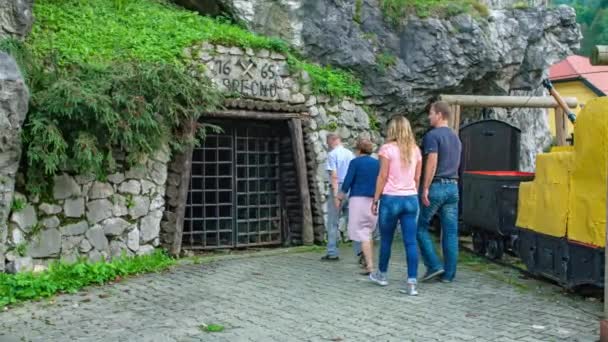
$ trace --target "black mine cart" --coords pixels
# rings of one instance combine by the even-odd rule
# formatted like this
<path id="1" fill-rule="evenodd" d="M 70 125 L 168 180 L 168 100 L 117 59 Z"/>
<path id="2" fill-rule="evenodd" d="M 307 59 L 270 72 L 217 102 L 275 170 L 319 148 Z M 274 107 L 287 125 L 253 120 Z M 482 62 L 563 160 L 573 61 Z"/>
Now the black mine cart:
<path id="1" fill-rule="evenodd" d="M 534 177 L 533 173 L 513 171 L 470 171 L 464 173 L 462 181 L 464 197 L 462 216 L 463 224 L 469 227 L 473 234 L 473 246 L 476 253 L 485 254 L 492 259 L 499 259 L 505 250 L 512 251 L 516 250 L 514 243 L 517 239 L 518 230 L 515 225 L 516 221 L 519 183 L 523 181 L 531 181 Z"/>
<path id="2" fill-rule="evenodd" d="M 519 171 L 520 139 L 521 133 L 520 129 L 503 121 L 492 119 L 486 119 L 473 122 L 460 128 L 459 135 L 462 145 L 459 188 L 460 196 L 459 206 L 460 220 L 460 234 L 470 235 L 475 227 L 465 222 L 465 205 L 471 207 L 467 202 L 476 201 L 475 193 L 472 198 L 464 189 L 464 178 L 469 177 L 469 182 L 476 178 L 471 178 L 465 173 L 473 171 Z M 497 178 L 484 179 L 481 175 L 476 177 L 483 180 L 484 185 L 470 185 L 477 191 L 487 185 L 494 189 L 494 182 Z M 504 190 L 507 197 L 509 190 Z M 491 251 L 495 248 L 491 246 Z M 469 209 L 469 218 L 471 213 Z"/>

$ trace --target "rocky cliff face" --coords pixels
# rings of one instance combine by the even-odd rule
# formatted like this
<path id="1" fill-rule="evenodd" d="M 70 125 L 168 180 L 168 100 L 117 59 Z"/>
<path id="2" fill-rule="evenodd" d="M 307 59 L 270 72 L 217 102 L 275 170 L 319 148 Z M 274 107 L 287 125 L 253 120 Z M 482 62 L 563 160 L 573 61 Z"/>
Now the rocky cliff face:
<path id="1" fill-rule="evenodd" d="M 32 10 L 33 0 L 4 0 L 0 2 L 0 40 L 9 37 L 21 38 L 27 35 L 31 28 L 33 20 Z"/>
<path id="2" fill-rule="evenodd" d="M 15 175 L 17 171 L 21 154 L 21 128 L 26 116 L 28 105 L 28 91 L 15 61 L 8 55 L 0 52 L 0 272 L 4 271 L 4 245 L 8 232 L 7 221 L 13 198 Z"/>
<path id="3" fill-rule="evenodd" d="M 543 6 L 543 1 L 535 1 L 528 9 L 512 10 L 513 0 L 494 0 L 487 2 L 491 9 L 488 18 L 476 18 L 463 14 L 443 20 L 433 18 L 423 19 L 408 17 L 398 26 L 386 22 L 377 0 L 320 1 L 316 0 L 283 0 L 279 1 L 261 0 L 246 1 L 238 0 L 215 0 L 218 4 L 257 33 L 282 37 L 298 47 L 305 55 L 313 60 L 355 71 L 364 80 L 366 103 L 376 105 L 383 113 L 406 112 L 422 129 L 424 125 L 422 111 L 431 98 L 441 93 L 455 93 L 489 95 L 530 94 L 543 93 L 539 83 L 547 74 L 547 67 L 578 49 L 581 34 L 572 8 L 564 6 L 549 9 Z M 522 128 L 522 169 L 533 168 L 533 156 L 550 142 L 547 120 L 541 111 L 520 110 L 521 118 L 506 114 L 506 120 Z"/>

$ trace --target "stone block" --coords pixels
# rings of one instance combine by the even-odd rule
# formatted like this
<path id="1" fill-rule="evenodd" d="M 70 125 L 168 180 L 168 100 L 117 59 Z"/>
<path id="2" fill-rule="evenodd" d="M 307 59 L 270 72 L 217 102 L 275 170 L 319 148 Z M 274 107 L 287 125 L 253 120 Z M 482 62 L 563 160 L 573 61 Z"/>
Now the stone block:
<path id="1" fill-rule="evenodd" d="M 120 218 L 110 218 L 105 220 L 101 223 L 101 227 L 102 227 L 105 235 L 110 236 L 118 236 L 122 235 L 125 230 L 132 224 Z"/>
<path id="2" fill-rule="evenodd" d="M 46 228 L 55 228 L 59 227 L 60 223 L 60 221 L 58 217 L 56 216 L 53 216 L 45 218 L 41 221 L 43 226 Z"/>
<path id="3" fill-rule="evenodd" d="M 88 196 L 90 200 L 93 199 L 104 199 L 110 197 L 114 192 L 112 185 L 108 183 L 106 183 L 95 181 L 88 192 Z"/>
<path id="4" fill-rule="evenodd" d="M 60 231 L 63 236 L 73 236 L 85 234 L 89 227 L 88 222 L 84 220 L 77 223 L 67 225 L 60 227 Z"/>
<path id="5" fill-rule="evenodd" d="M 168 174 L 167 165 L 163 163 L 157 162 L 153 162 L 151 163 L 150 178 L 151 180 L 158 185 L 162 185 L 166 182 Z"/>
<path id="6" fill-rule="evenodd" d="M 43 230 L 33 237 L 27 249 L 27 255 L 36 258 L 44 258 L 55 257 L 59 255 L 61 248 L 61 235 L 58 229 L 48 229 L 47 230 Z"/>
<path id="7" fill-rule="evenodd" d="M 110 242 L 110 256 L 113 258 L 118 258 L 122 256 L 123 252 L 124 252 L 126 256 L 129 256 L 129 251 L 126 244 L 122 241 L 118 240 L 114 240 Z"/>
<path id="8" fill-rule="evenodd" d="M 47 215 L 54 215 L 60 213 L 61 213 L 62 209 L 61 206 L 53 204 L 43 203 L 37 208 L 41 211 L 41 212 Z"/>
<path id="9" fill-rule="evenodd" d="M 11 222 L 15 223 L 15 224 L 25 232 L 29 232 L 33 226 L 35 226 L 38 222 L 36 211 L 32 205 L 28 204 L 22 210 L 15 212 L 11 215 Z"/>
<path id="10" fill-rule="evenodd" d="M 114 184 L 118 184 L 122 183 L 125 179 L 125 177 L 124 173 L 117 172 L 119 173 L 110 174 L 107 178 L 110 183 Z"/>
<path id="11" fill-rule="evenodd" d="M 24 257 L 18 257 L 14 260 L 8 263 L 6 271 L 9 273 L 14 273 L 12 274 L 23 272 L 27 272 L 32 271 L 34 267 L 32 258 L 28 256 Z"/>
<path id="12" fill-rule="evenodd" d="M 64 216 L 72 218 L 78 218 L 82 217 L 85 213 L 85 201 L 83 197 L 74 198 L 66 199 L 64 205 Z"/>
<path id="13" fill-rule="evenodd" d="M 120 185 L 119 190 L 120 193 L 138 195 L 141 191 L 141 185 L 139 181 L 135 180 L 131 180 L 124 182 Z"/>
<path id="14" fill-rule="evenodd" d="M 146 180 L 142 180 L 141 182 L 141 186 L 142 190 L 141 193 L 144 194 L 148 194 L 155 189 L 156 185 L 156 184 L 150 181 Z"/>
<path id="15" fill-rule="evenodd" d="M 140 243 L 145 243 L 149 242 L 153 240 L 158 236 L 160 229 L 160 223 L 162 216 L 162 212 L 158 211 L 153 211 L 142 219 L 141 218 L 140 225 Z"/>
<path id="16" fill-rule="evenodd" d="M 115 194 L 112 198 L 113 204 L 112 211 L 113 215 L 118 217 L 123 216 L 128 214 L 128 209 L 126 203 L 127 201 L 125 197 L 121 195 L 117 195 Z"/>
<path id="17" fill-rule="evenodd" d="M 89 222 L 93 224 L 99 222 L 112 216 L 113 204 L 106 199 L 97 200 L 93 201 L 87 203 L 87 210 L 86 215 Z"/>
<path id="18" fill-rule="evenodd" d="M 149 210 L 150 206 L 150 199 L 145 196 L 134 196 L 132 200 L 133 204 L 128 210 L 129 215 L 133 219 L 137 219 L 147 214 Z"/>
<path id="19" fill-rule="evenodd" d="M 82 253 L 86 253 L 90 251 L 93 248 L 89 241 L 86 239 L 82 239 L 82 240 L 79 246 L 79 251 Z"/>
<path id="20" fill-rule="evenodd" d="M 61 253 L 64 257 L 65 256 L 72 254 L 78 254 L 78 250 L 80 245 L 84 239 L 84 236 L 80 235 L 81 236 L 66 236 L 62 237 L 62 242 Z"/>
<path id="21" fill-rule="evenodd" d="M 100 226 L 95 226 L 87 231 L 85 235 L 91 245 L 95 249 L 99 251 L 105 251 L 108 249 L 109 245 L 108 241 L 105 235 L 103 228 Z"/>
<path id="22" fill-rule="evenodd" d="M 134 252 L 138 252 L 140 245 L 139 243 L 140 239 L 140 234 L 138 229 L 134 229 L 128 233 L 127 240 L 127 245 L 130 250 Z"/>
<path id="23" fill-rule="evenodd" d="M 165 202 L 164 198 L 162 195 L 158 194 L 152 200 L 149 207 L 149 210 L 155 210 L 160 209 L 164 206 Z"/>
<path id="24" fill-rule="evenodd" d="M 73 178 L 65 173 L 54 177 L 53 195 L 56 200 L 60 200 L 81 195 L 81 188 Z"/>

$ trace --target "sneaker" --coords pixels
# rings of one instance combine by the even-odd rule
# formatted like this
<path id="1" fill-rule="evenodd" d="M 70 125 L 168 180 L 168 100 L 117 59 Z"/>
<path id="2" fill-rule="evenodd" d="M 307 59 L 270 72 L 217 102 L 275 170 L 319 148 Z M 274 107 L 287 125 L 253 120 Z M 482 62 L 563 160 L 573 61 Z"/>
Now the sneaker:
<path id="1" fill-rule="evenodd" d="M 322 259 L 320 260 L 325 261 L 337 261 L 339 260 L 339 256 L 334 256 L 326 255 L 320 258 Z"/>
<path id="2" fill-rule="evenodd" d="M 444 270 L 442 269 L 439 270 L 431 272 L 427 271 L 427 273 L 422 277 L 421 281 L 427 281 L 436 277 L 444 273 Z"/>
<path id="3" fill-rule="evenodd" d="M 410 283 L 408 282 L 405 287 L 406 288 L 401 289 L 400 292 L 411 296 L 417 296 L 418 294 L 416 287 L 416 283 Z"/>
<path id="4" fill-rule="evenodd" d="M 384 286 L 388 285 L 388 283 L 385 275 L 378 271 L 377 272 L 371 273 L 369 275 L 369 279 L 374 282 L 382 286 Z"/>
<path id="5" fill-rule="evenodd" d="M 447 279 L 443 278 L 442 279 L 441 277 L 440 282 L 445 283 L 452 283 L 452 280 Z"/>

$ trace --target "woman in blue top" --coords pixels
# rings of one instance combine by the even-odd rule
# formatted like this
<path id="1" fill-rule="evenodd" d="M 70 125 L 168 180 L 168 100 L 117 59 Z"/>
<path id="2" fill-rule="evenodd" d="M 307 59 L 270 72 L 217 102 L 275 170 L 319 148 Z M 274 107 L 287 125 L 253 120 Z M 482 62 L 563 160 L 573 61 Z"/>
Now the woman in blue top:
<path id="1" fill-rule="evenodd" d="M 355 159 L 351 160 L 338 199 L 343 201 L 345 194 L 349 193 L 349 206 L 348 233 L 351 240 L 360 242 L 362 251 L 365 259 L 366 270 L 363 274 L 367 275 L 373 272 L 372 243 L 372 234 L 376 226 L 378 217 L 372 213 L 370 209 L 372 205 L 375 191 L 376 182 L 379 172 L 380 165 L 378 160 L 370 156 L 372 152 L 373 146 L 370 140 L 365 138 L 359 138 L 356 145 L 357 155 Z"/>

